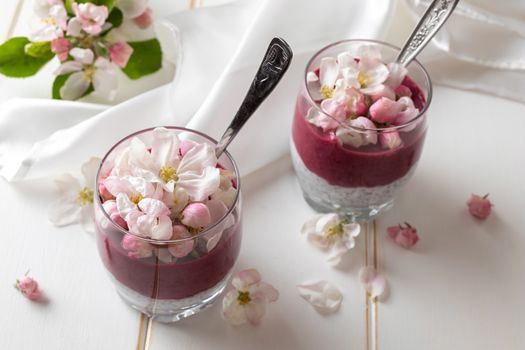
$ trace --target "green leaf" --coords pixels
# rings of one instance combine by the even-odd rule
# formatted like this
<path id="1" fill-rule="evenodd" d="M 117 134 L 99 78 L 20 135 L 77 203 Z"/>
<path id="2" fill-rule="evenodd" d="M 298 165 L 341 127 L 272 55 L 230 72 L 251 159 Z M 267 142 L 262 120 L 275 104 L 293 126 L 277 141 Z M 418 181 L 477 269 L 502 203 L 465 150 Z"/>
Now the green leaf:
<path id="1" fill-rule="evenodd" d="M 49 61 L 55 56 L 50 50 L 48 53 L 40 52 L 43 56 L 39 57 L 35 57 L 27 54 L 25 48 L 30 42 L 26 37 L 15 37 L 0 45 L 0 73 L 6 76 L 13 77 L 28 77 L 35 74 Z M 34 51 L 40 51 L 35 48 Z"/>
<path id="2" fill-rule="evenodd" d="M 35 42 L 26 47 L 26 54 L 33 57 L 37 58 L 44 57 L 50 53 L 51 53 L 51 46 L 50 42 Z"/>
<path id="3" fill-rule="evenodd" d="M 112 24 L 112 28 L 111 29 L 117 28 L 122 24 L 123 20 L 123 14 L 121 10 L 117 8 L 114 8 L 109 15 L 106 21 Z"/>
<path id="4" fill-rule="evenodd" d="M 155 39 L 137 42 L 127 42 L 133 48 L 133 52 L 127 64 L 123 69 L 123 72 L 130 78 L 136 80 L 146 75 L 151 74 L 159 70 L 162 66 L 162 53 L 159 41 Z"/>
<path id="5" fill-rule="evenodd" d="M 57 75 L 53 83 L 52 90 L 52 98 L 55 99 L 61 99 L 60 92 L 60 88 L 64 85 L 66 81 L 72 73 L 68 73 L 70 74 Z"/>
<path id="6" fill-rule="evenodd" d="M 53 83 L 52 90 L 52 98 L 55 99 L 62 99 L 60 95 L 60 90 L 67 80 L 72 73 L 68 73 L 70 74 L 65 74 L 57 76 L 54 81 Z M 94 91 L 93 85 L 91 84 L 88 89 L 81 97 L 81 98 L 89 94 Z"/>

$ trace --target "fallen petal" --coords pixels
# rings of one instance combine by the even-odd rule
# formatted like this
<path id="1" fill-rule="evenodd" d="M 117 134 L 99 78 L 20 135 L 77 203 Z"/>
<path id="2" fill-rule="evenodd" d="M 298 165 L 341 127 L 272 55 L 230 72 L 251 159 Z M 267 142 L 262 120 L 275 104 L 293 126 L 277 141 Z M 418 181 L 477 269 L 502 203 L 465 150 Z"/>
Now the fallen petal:
<path id="1" fill-rule="evenodd" d="M 387 286 L 387 282 L 383 275 L 380 274 L 376 269 L 371 266 L 367 266 L 361 268 L 359 272 L 359 278 L 365 290 L 370 296 L 372 298 L 378 298 L 382 296 Z"/>
<path id="2" fill-rule="evenodd" d="M 340 307 L 343 297 L 339 289 L 332 284 L 323 280 L 312 282 L 307 282 L 297 285 L 298 290 L 301 297 L 312 305 L 318 312 L 327 314 L 336 312 Z"/>

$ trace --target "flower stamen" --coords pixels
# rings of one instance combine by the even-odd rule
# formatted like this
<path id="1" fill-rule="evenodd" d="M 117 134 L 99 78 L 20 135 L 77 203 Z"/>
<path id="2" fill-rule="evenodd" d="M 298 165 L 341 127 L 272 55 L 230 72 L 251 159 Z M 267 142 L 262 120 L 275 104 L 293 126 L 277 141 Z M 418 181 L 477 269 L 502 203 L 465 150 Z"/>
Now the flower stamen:
<path id="1" fill-rule="evenodd" d="M 323 99 L 331 98 L 333 95 L 335 89 L 330 87 L 326 85 L 322 85 L 320 89 L 321 97 L 322 95 Z"/>
<path id="2" fill-rule="evenodd" d="M 251 302 L 252 298 L 251 300 L 250 293 L 247 291 L 238 291 L 238 294 L 237 299 L 240 305 L 245 305 Z"/>
<path id="3" fill-rule="evenodd" d="M 344 228 L 343 226 L 346 222 L 343 220 L 329 227 L 328 228 L 325 233 L 328 238 L 342 237 L 340 236 L 342 236 L 344 232 Z"/>
<path id="4" fill-rule="evenodd" d="M 168 182 L 174 180 L 172 181 L 177 181 L 178 179 L 177 173 L 175 168 L 171 166 L 163 166 L 160 170 L 159 175 L 160 179 L 167 183 Z"/>
<path id="5" fill-rule="evenodd" d="M 80 190 L 77 196 L 77 201 L 79 205 L 83 206 L 87 204 L 93 203 L 94 195 L 94 191 L 86 187 L 85 187 L 81 190 Z"/>
<path id="6" fill-rule="evenodd" d="M 370 77 L 365 73 L 361 71 L 358 74 L 357 78 L 358 82 L 359 83 L 361 88 L 363 88 L 367 87 L 368 83 L 369 83 Z"/>
<path id="7" fill-rule="evenodd" d="M 129 198 L 134 204 L 138 205 L 139 202 L 143 199 L 144 199 L 144 197 L 143 195 L 139 193 L 139 194 L 129 196 Z"/>

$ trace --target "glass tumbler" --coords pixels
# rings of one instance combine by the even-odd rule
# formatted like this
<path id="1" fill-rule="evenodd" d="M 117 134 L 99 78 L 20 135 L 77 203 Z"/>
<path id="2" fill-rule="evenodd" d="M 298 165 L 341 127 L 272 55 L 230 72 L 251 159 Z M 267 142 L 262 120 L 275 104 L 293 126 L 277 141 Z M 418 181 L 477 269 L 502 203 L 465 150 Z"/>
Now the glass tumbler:
<path id="1" fill-rule="evenodd" d="M 98 185 L 94 201 L 97 245 L 102 262 L 115 286 L 119 296 L 130 306 L 160 322 L 173 322 L 192 315 L 212 304 L 224 290 L 238 256 L 241 244 L 242 232 L 240 182 L 239 172 L 233 159 L 228 152 L 224 152 L 219 159 L 218 167 L 232 171 L 235 175 L 231 182 L 237 190 L 233 204 L 224 216 L 215 219 L 214 223 L 188 238 L 162 241 L 135 235 L 114 222 L 102 206 L 102 198 Z M 128 136 L 112 147 L 104 157 L 97 175 L 97 184 L 111 171 L 116 157 L 130 142 L 133 137 L 138 137 L 149 147 L 152 142 L 152 129 L 147 129 Z M 166 127 L 177 133 L 180 139 L 185 139 L 214 146 L 217 141 L 202 133 L 184 128 Z M 146 257 L 133 256 L 124 247 L 124 240 L 132 240 L 135 246 L 147 246 L 153 253 Z M 194 247 L 190 254 L 181 258 L 174 258 L 172 252 L 191 241 Z"/>
<path id="2" fill-rule="evenodd" d="M 401 145 L 392 149 L 386 149 L 378 142 L 361 146 L 353 146 L 339 142 L 334 130 L 326 131 L 308 121 L 307 116 L 313 113 L 319 113 L 336 120 L 320 108 L 319 102 L 314 100 L 307 87 L 307 73 L 318 71 L 322 57 L 335 57 L 344 51 L 357 52 L 363 45 L 378 49 L 382 56 L 383 63 L 394 62 L 400 49 L 386 43 L 368 40 L 347 40 L 334 43 L 322 49 L 313 56 L 307 64 L 302 85 L 296 101 L 295 112 L 292 126 L 291 153 L 294 168 L 305 199 L 312 208 L 319 212 L 337 212 L 357 221 L 368 221 L 393 205 L 395 193 L 405 185 L 414 172 L 422 151 L 427 128 L 427 110 L 430 104 L 432 95 L 432 86 L 429 76 L 421 64 L 415 60 L 407 66 L 408 73 L 402 84 L 410 90 L 415 106 L 420 112 L 411 120 L 403 125 L 369 128 L 362 128 L 338 121 L 340 129 L 354 135 L 368 135 L 375 138 L 388 137 L 395 133 L 401 138 Z"/>

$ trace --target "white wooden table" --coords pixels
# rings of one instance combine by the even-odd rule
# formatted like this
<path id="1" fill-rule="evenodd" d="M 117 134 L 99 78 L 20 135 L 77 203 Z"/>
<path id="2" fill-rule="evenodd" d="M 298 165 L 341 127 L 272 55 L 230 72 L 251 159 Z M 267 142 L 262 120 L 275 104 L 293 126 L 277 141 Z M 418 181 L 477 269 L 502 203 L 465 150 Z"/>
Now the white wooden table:
<path id="1" fill-rule="evenodd" d="M 152 323 L 148 330 L 146 320 L 119 300 L 99 260 L 93 238 L 75 226 L 57 229 L 47 221 L 47 205 L 55 197 L 51 180 L 41 180 L 11 185 L 0 179 L 0 219 L 3 238 L 0 250 L 1 349 L 139 349 L 145 342 L 149 349 L 411 349 L 524 349 L 525 296 L 525 217 L 522 212 L 524 197 L 525 106 L 505 100 L 437 86 L 430 112 L 431 123 L 422 159 L 414 177 L 399 196 L 393 209 L 365 229 L 352 256 L 343 268 L 333 269 L 324 263 L 325 256 L 305 242 L 298 232 L 302 223 L 314 213 L 304 202 L 287 156 L 243 179 L 244 209 L 244 235 L 241 253 L 236 269 L 255 267 L 282 292 L 278 303 L 270 305 L 267 316 L 260 327 L 231 327 L 220 319 L 219 304 L 196 316 L 173 325 Z M 298 296 L 295 285 L 308 279 L 326 279 L 337 285 L 345 295 L 341 309 L 336 315 L 320 316 Z M 390 281 L 390 296 L 384 303 L 369 303 L 358 282 L 357 272 L 367 261 L 378 266 Z M 385 227 L 407 220 L 419 229 L 421 240 L 413 250 L 407 251 L 396 246 L 386 237 Z M 14 279 L 29 269 L 40 282 L 49 300 L 47 304 L 30 303 L 13 290 Z M 471 192 L 490 195 L 495 205 L 493 215 L 485 222 L 478 222 L 467 214 L 465 203 Z M 388 39 L 398 45 L 410 24 L 400 25 L 404 17 L 401 8 Z M 155 10 L 172 11 L 172 6 L 183 9 L 198 2 L 151 0 Z M 5 34 L 7 12 L 16 13 L 16 1 L 8 0 L 0 14 L 0 28 Z"/>

